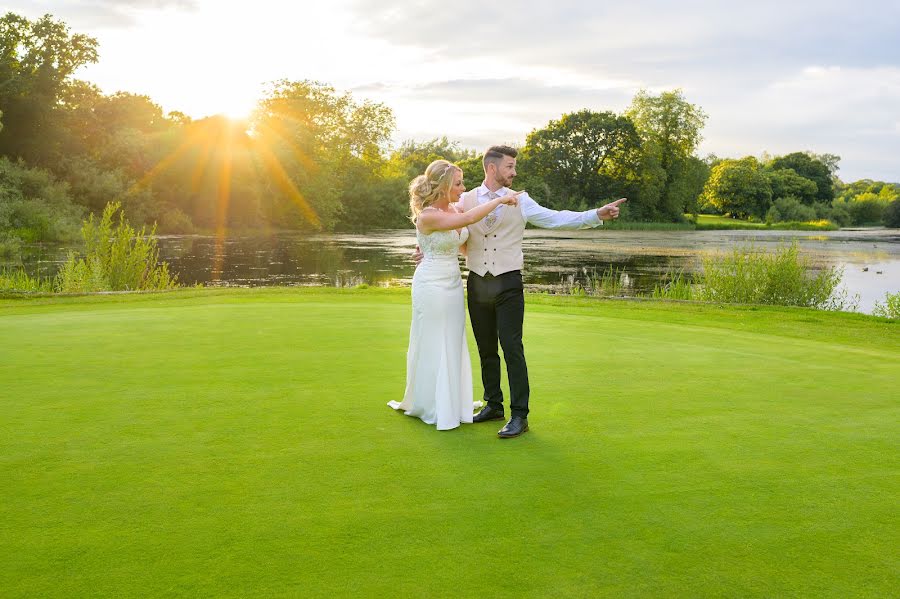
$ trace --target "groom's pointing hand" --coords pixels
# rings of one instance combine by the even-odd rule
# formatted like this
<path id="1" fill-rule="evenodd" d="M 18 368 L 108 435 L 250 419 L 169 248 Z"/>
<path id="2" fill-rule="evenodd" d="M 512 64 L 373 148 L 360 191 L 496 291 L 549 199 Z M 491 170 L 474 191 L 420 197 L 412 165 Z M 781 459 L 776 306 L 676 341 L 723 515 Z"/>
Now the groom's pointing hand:
<path id="1" fill-rule="evenodd" d="M 602 220 L 610 220 L 618 218 L 620 212 L 619 205 L 627 201 L 627 198 L 622 198 L 605 205 L 598 209 L 597 210 L 598 217 Z"/>

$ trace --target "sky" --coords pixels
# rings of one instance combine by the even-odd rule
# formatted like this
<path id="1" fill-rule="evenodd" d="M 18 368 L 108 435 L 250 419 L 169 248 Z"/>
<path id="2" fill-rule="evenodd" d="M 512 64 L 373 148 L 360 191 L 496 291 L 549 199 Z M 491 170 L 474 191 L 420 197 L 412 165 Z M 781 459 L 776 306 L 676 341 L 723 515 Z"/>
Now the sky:
<path id="1" fill-rule="evenodd" d="M 698 154 L 729 157 L 809 151 L 841 155 L 839 176 L 846 182 L 866 178 L 900 182 L 900 1 L 743 1 L 707 0 L 609 2 L 560 0 L 523 0 L 515 2 L 404 0 L 316 0 L 234 2 L 207 0 L 6 0 L 3 8 L 32 18 L 49 13 L 99 41 L 100 61 L 75 73 L 109 93 L 124 91 L 148 95 L 167 111 L 178 110 L 197 118 L 214 114 L 246 115 L 274 80 L 316 80 L 351 93 L 356 100 L 381 102 L 391 108 L 398 124 L 394 143 L 446 136 L 464 147 L 480 150 L 497 143 L 522 144 L 529 132 L 578 109 L 623 112 L 639 89 L 657 92 L 680 88 L 689 102 L 701 106 L 708 116 Z"/>

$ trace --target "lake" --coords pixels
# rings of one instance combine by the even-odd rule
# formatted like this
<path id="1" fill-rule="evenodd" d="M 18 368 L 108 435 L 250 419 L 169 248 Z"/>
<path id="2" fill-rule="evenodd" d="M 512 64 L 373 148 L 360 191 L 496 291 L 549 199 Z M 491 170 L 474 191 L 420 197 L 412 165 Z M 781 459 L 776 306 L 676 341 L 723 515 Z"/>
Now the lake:
<path id="1" fill-rule="evenodd" d="M 844 269 L 843 284 L 851 295 L 859 293 L 859 310 L 870 313 L 876 300 L 883 302 L 886 292 L 900 292 L 900 229 L 850 229 L 828 232 L 752 230 L 724 231 L 639 231 L 601 230 L 570 231 L 526 230 L 524 242 L 525 264 L 524 279 L 527 289 L 557 291 L 612 267 L 620 272 L 624 295 L 648 294 L 665 274 L 680 271 L 689 277 L 698 269 L 701 256 L 749 244 L 770 252 L 795 239 L 814 267 L 836 266 Z M 409 285 L 414 271 L 410 256 L 416 244 L 413 230 L 376 231 L 365 234 L 306 234 L 291 232 L 259 236 L 234 236 L 221 239 L 211 236 L 160 236 L 160 254 L 183 284 L 242 286 L 302 285 L 350 286 L 364 283 L 372 286 Z M 68 248 L 45 244 L 28 247 L 23 261 L 29 273 L 47 275 L 55 273 Z"/>

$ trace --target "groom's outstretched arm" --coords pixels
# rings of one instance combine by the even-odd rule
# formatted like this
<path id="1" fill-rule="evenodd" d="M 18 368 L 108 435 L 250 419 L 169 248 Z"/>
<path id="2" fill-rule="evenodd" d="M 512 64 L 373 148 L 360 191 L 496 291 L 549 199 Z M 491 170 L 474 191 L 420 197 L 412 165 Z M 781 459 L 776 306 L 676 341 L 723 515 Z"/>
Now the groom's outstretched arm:
<path id="1" fill-rule="evenodd" d="M 565 210 L 554 210 L 543 207 L 524 193 L 520 200 L 522 213 L 527 222 L 540 228 L 574 230 L 592 228 L 602 225 L 604 220 L 618 218 L 619 214 L 618 205 L 627 200 L 623 198 L 597 209 L 593 209 L 581 212 Z"/>

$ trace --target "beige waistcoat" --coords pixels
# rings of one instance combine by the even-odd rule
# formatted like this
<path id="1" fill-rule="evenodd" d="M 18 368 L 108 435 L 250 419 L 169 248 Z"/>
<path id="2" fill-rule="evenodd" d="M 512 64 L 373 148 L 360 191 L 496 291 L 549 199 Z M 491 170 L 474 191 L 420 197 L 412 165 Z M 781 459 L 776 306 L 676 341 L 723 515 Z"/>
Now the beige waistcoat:
<path id="1" fill-rule="evenodd" d="M 525 220 L 519 206 L 502 205 L 499 210 L 499 217 L 491 228 L 487 228 L 484 219 L 469 226 L 466 265 L 469 270 L 481 276 L 489 272 L 495 276 L 514 270 L 521 270 L 524 265 L 522 242 L 525 226 Z M 461 195 L 463 208 L 466 212 L 478 205 L 477 188 Z"/>

